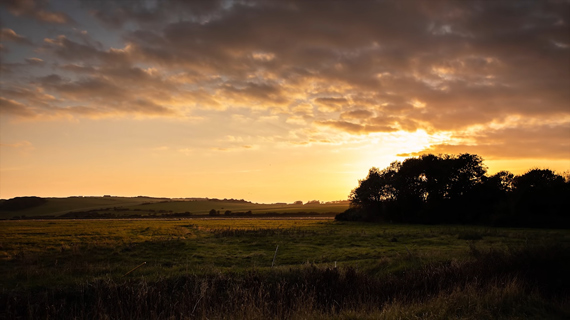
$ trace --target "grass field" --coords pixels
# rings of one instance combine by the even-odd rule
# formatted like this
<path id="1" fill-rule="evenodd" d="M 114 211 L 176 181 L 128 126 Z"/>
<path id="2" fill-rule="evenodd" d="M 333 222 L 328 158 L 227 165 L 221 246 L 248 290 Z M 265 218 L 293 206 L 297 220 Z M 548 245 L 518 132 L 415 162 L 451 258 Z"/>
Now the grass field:
<path id="1" fill-rule="evenodd" d="M 191 212 L 195 214 L 206 214 L 212 209 L 219 211 L 222 215 L 227 209 L 233 212 L 240 212 L 251 211 L 255 214 L 272 212 L 279 213 L 308 212 L 319 213 L 340 213 L 348 208 L 348 203 L 344 204 L 313 204 L 297 205 L 289 204 L 285 205 L 279 204 L 264 204 L 242 203 L 221 202 L 209 201 L 171 201 L 144 205 L 130 206 L 126 207 L 130 210 L 134 210 L 138 209 L 142 211 L 154 210 L 157 211 L 164 210 L 174 212 Z"/>
<path id="2" fill-rule="evenodd" d="M 182 295 L 194 292 L 181 312 L 187 316 L 170 316 L 176 318 L 194 317 L 223 318 L 237 310 L 226 310 L 229 314 L 219 313 L 217 293 L 231 300 L 254 293 L 249 291 L 233 296 L 230 290 L 247 290 L 249 281 L 253 281 L 250 290 L 279 299 L 287 299 L 282 291 L 275 291 L 279 283 L 298 296 L 306 295 L 312 305 L 301 310 L 282 310 L 279 317 L 327 318 L 333 310 L 344 310 L 337 316 L 361 318 L 368 310 L 372 316 L 406 314 L 411 306 L 424 312 L 435 312 L 446 299 L 456 299 L 460 309 L 464 307 L 463 295 L 453 291 L 468 292 L 475 304 L 506 295 L 515 306 L 537 304 L 536 315 L 562 316 L 568 306 L 568 294 L 553 290 L 557 297 L 553 300 L 535 290 L 526 279 L 531 262 L 520 263 L 540 254 L 552 253 L 547 260 L 540 258 L 538 270 L 553 268 L 546 276 L 569 267 L 570 232 L 566 230 L 513 229 L 467 226 L 422 226 L 343 223 L 332 220 L 220 219 L 146 220 L 16 220 L 0 221 L 0 285 L 2 292 L 1 301 L 12 307 L 11 315 L 34 312 L 40 319 L 44 313 L 38 309 L 44 304 L 54 304 L 54 313 L 44 314 L 59 317 L 67 311 L 55 307 L 58 297 L 71 304 L 66 295 L 83 295 L 88 300 L 100 294 L 112 296 L 118 292 L 131 292 L 133 299 L 151 299 L 134 294 L 143 286 L 154 297 L 161 286 L 175 286 L 162 293 L 170 296 L 172 289 Z M 430 292 L 430 301 L 407 299 L 416 295 L 396 288 L 393 297 L 402 297 L 387 305 L 381 298 L 386 294 L 371 285 L 369 294 L 381 300 L 354 301 L 332 291 L 352 292 L 350 286 L 358 286 L 358 281 L 383 287 L 388 283 L 395 288 L 418 285 Z M 252 296 L 249 302 L 254 309 L 243 309 L 243 319 L 262 312 L 276 312 L 273 305 L 261 306 L 262 301 Z M 91 310 L 83 316 L 72 312 L 77 318 L 104 317 L 129 318 L 112 313 L 122 309 L 118 307 L 115 311 L 104 309 Z M 331 281 L 330 276 L 337 280 L 321 289 L 337 298 L 319 301 L 321 293 L 312 290 Z M 436 276 L 444 278 L 428 285 L 421 280 Z M 567 285 L 568 276 L 560 276 L 557 281 L 561 285 Z M 441 318 L 458 315 L 450 308 Z M 505 318 L 521 317 L 519 312 L 509 313 Z M 485 276 L 484 270 L 496 270 L 491 275 Z M 485 286 L 485 294 L 478 298 L 482 294 L 480 286 Z M 16 297 L 27 297 L 24 302 Z M 318 281 L 309 285 L 306 281 Z"/>
<path id="3" fill-rule="evenodd" d="M 0 219 L 9 219 L 18 216 L 24 216 L 29 218 L 33 218 L 45 216 L 58 216 L 73 211 L 80 211 L 101 209 L 119 207 L 138 205 L 149 202 L 163 201 L 162 199 L 127 197 L 70 197 L 66 198 L 45 198 L 47 202 L 39 206 L 26 209 L 14 211 L 0 210 Z"/>
<path id="4" fill-rule="evenodd" d="M 83 217 L 87 214 L 104 216 L 123 217 L 135 215 L 143 217 L 157 215 L 182 214 L 188 213 L 194 215 L 206 215 L 213 209 L 217 211 L 222 215 L 228 210 L 235 213 L 251 211 L 252 214 L 276 213 L 282 214 L 293 213 L 321 214 L 325 213 L 334 214 L 342 212 L 348 208 L 348 203 L 307 204 L 303 205 L 283 204 L 260 204 L 248 202 L 218 201 L 201 200 L 197 201 L 166 200 L 161 198 L 130 197 L 70 197 L 68 198 L 46 198 L 47 202 L 39 206 L 21 210 L 10 211 L 6 210 L 0 210 L 0 219 L 26 218 L 59 217 L 66 214 L 71 218 L 75 217 L 69 215 L 74 213 L 78 218 Z"/>

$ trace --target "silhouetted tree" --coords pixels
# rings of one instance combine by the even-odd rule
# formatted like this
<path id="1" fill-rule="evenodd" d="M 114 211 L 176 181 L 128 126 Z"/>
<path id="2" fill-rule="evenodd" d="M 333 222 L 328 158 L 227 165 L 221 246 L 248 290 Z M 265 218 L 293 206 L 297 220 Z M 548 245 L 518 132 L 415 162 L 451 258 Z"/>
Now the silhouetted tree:
<path id="1" fill-rule="evenodd" d="M 481 157 L 473 154 L 447 155 L 435 155 L 429 154 L 414 158 L 409 158 L 401 162 L 395 161 L 386 169 L 371 168 L 366 179 L 360 180 L 358 187 L 353 190 L 349 197 L 351 204 L 350 209 L 336 217 L 340 220 L 390 221 L 418 223 L 478 223 L 504 225 L 547 226 L 569 226 L 570 216 L 567 212 L 570 205 L 570 181 L 548 169 L 534 169 L 520 176 L 515 176 L 507 171 L 502 171 L 488 177 Z"/>
<path id="2" fill-rule="evenodd" d="M 396 175 L 401 165 L 398 161 L 392 163 L 389 167 L 381 171 L 374 167 L 370 169 L 367 178 L 363 180 L 359 180 L 359 186 L 352 191 L 349 197 L 352 207 L 351 214 L 365 217 L 369 220 L 383 220 L 387 218 L 385 209 L 389 202 L 393 201 L 397 198 L 396 179 Z"/>
<path id="3" fill-rule="evenodd" d="M 467 204 L 473 218 L 474 222 L 478 222 L 486 224 L 501 225 L 508 225 L 511 213 L 509 201 L 514 189 L 514 180 L 515 176 L 511 173 L 507 171 L 501 171 L 489 177 L 483 177 L 482 182 L 475 187 Z"/>
<path id="4" fill-rule="evenodd" d="M 520 176 L 515 177 L 514 182 L 513 206 L 514 212 L 518 217 L 522 225 L 534 224 L 544 226 L 560 223 L 569 217 L 568 213 L 570 194 L 570 188 L 564 177 L 561 176 L 548 169 L 533 169 Z"/>

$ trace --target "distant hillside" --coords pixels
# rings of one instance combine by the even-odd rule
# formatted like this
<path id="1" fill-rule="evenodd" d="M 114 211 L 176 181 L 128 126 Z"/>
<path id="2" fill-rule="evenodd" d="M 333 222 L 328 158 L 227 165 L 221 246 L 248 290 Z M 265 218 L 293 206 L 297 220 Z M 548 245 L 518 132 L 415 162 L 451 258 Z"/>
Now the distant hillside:
<path id="1" fill-rule="evenodd" d="M 4 210 L 0 202 L 0 219 L 56 217 L 65 218 L 93 218 L 156 217 L 183 217 L 215 214 L 217 216 L 237 216 L 274 213 L 279 214 L 336 214 L 342 212 L 348 208 L 349 202 L 338 202 L 321 204 L 316 201 L 306 204 L 299 203 L 293 204 L 280 203 L 276 204 L 258 204 L 243 200 L 223 199 L 174 200 L 163 198 L 135 197 L 71 197 L 67 198 L 38 198 L 46 201 L 36 206 L 17 210 Z"/>
<path id="2" fill-rule="evenodd" d="M 0 219 L 10 219 L 14 217 L 25 217 L 29 218 L 45 216 L 59 216 L 74 211 L 81 211 L 99 209 L 137 205 L 151 202 L 164 201 L 164 198 L 132 197 L 78 197 L 56 198 L 19 197 L 13 199 L 32 198 L 43 199 L 40 204 L 25 208 L 15 209 L 4 206 L 14 199 L 0 201 Z"/>

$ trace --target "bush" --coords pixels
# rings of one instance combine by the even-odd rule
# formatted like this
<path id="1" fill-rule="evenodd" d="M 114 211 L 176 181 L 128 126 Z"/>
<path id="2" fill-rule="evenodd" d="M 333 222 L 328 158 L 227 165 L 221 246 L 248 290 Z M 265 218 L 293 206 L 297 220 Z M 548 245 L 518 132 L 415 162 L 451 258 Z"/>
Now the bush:
<path id="1" fill-rule="evenodd" d="M 362 210 L 358 208 L 349 208 L 343 212 L 338 214 L 335 216 L 335 220 L 340 221 L 361 221 L 365 219 L 365 212 Z"/>

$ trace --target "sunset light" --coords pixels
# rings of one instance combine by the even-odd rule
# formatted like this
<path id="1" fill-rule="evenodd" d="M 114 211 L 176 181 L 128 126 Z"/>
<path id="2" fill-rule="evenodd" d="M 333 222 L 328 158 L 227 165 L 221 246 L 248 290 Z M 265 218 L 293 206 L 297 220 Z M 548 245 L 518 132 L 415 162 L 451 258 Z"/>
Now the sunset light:
<path id="1" fill-rule="evenodd" d="M 384 168 L 394 161 L 425 154 L 480 154 L 491 173 L 506 169 L 518 175 L 538 166 L 561 173 L 570 170 L 570 12 L 568 1 L 144 1 L 18 0 L 1 2 L 0 91 L 0 197 L 96 195 L 235 198 L 261 202 L 325 201 L 345 200 L 371 167 Z"/>
<path id="2" fill-rule="evenodd" d="M 560 319 L 570 311 L 570 123 L 570 0 L 0 0 L 0 306 L 0 319 L 150 319 Z"/>

